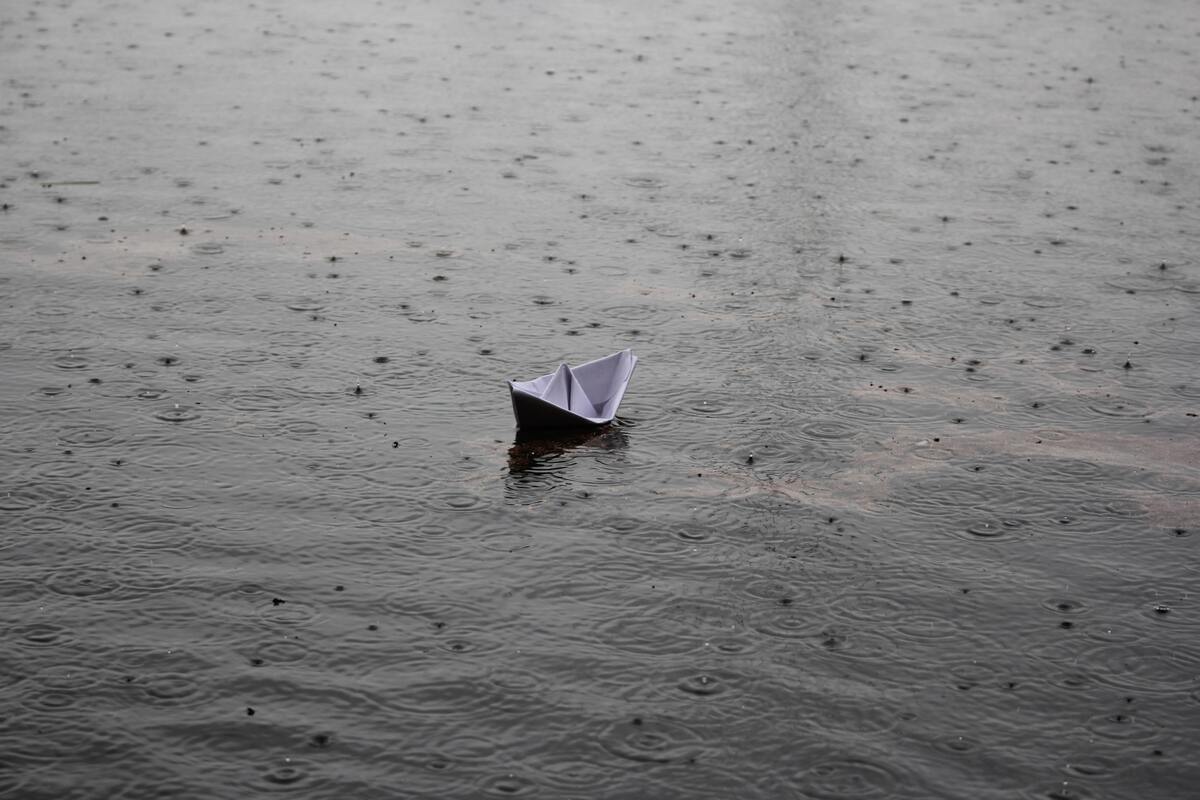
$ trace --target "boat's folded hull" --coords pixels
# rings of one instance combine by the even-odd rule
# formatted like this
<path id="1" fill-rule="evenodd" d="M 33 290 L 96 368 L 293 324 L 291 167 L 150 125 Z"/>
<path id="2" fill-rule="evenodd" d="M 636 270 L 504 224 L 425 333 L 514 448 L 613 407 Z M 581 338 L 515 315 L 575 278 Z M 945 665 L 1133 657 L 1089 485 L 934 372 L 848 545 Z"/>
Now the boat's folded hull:
<path id="1" fill-rule="evenodd" d="M 513 388 L 511 395 L 518 430 L 524 432 L 540 430 L 568 429 L 586 427 L 595 427 L 610 422 L 611 418 L 598 421 L 576 414 L 533 395 Z"/>

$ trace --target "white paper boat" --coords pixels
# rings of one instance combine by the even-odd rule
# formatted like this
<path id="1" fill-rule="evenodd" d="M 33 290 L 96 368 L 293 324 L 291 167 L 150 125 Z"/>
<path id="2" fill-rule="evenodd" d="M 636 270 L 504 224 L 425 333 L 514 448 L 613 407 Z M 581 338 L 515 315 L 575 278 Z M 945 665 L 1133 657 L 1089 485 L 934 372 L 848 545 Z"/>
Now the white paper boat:
<path id="1" fill-rule="evenodd" d="M 554 372 L 529 381 L 508 381 L 518 430 L 526 433 L 533 430 L 574 428 L 603 425 L 612 422 L 638 359 L 629 348 L 602 358 L 573 367 L 564 363 Z"/>

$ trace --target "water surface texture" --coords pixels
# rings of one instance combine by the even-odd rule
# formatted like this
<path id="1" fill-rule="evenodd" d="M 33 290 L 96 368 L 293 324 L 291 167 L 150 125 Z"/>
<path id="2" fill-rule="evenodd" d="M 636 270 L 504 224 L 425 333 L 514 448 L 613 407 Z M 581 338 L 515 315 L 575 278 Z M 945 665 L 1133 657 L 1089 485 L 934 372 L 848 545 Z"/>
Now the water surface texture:
<path id="1" fill-rule="evenodd" d="M 1200 7 L 1189 0 L 895 0 L 302 2 L 12 1 L 0 13 L 0 798 L 296 798 L 1184 798 L 1200 787 L 1200 365 Z M 615 426 L 593 433 L 516 443 L 505 379 L 525 379 L 631 346 L 641 360 Z"/>

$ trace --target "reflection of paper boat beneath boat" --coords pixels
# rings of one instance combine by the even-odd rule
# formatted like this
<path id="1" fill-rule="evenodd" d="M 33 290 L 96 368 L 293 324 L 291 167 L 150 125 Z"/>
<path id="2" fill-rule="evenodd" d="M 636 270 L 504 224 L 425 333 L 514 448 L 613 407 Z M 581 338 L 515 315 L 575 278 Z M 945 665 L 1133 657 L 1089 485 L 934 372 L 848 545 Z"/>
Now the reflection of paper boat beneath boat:
<path id="1" fill-rule="evenodd" d="M 563 456 L 612 453 L 628 446 L 627 436 L 623 427 L 600 426 L 567 430 L 518 431 L 513 444 L 508 451 L 508 463 L 510 475 L 517 476 L 528 474 L 545 479 L 559 476 L 574 460 Z"/>
<path id="2" fill-rule="evenodd" d="M 554 372 L 529 381 L 509 381 L 514 412 L 519 431 L 589 427 L 603 425 L 612 421 L 633 373 L 638 359 L 629 348 L 602 358 L 572 367 L 564 363 Z"/>

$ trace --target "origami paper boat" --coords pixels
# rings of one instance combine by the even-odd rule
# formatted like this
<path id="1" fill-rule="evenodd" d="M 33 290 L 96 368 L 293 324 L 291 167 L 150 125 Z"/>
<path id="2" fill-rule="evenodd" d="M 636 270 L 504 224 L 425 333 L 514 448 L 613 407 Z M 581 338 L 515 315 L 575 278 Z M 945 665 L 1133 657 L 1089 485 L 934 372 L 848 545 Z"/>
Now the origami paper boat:
<path id="1" fill-rule="evenodd" d="M 522 432 L 538 430 L 597 426 L 612 422 L 638 359 L 629 348 L 602 358 L 572 367 L 564 363 L 554 372 L 529 381 L 508 381 L 518 430 Z"/>

